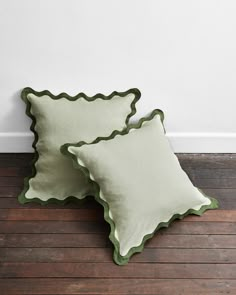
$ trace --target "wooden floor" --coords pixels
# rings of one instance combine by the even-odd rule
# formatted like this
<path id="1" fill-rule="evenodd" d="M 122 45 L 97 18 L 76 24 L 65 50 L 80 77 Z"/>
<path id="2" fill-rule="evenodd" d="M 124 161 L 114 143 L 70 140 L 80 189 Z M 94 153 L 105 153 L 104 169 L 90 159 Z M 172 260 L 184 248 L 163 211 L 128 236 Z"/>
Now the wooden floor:
<path id="1" fill-rule="evenodd" d="M 236 294 L 236 154 L 178 155 L 182 165 L 196 185 L 201 188 L 208 194 L 217 198 L 220 203 L 220 210 L 209 211 L 201 217 L 193 216 L 175 222 L 167 229 L 162 229 L 153 239 L 146 243 L 145 250 L 140 254 L 136 254 L 126 266 L 116 266 L 112 260 L 112 247 L 108 237 L 109 229 L 102 217 L 102 208 L 91 199 L 81 207 L 76 204 L 69 204 L 64 207 L 53 205 L 45 207 L 34 204 L 22 206 L 18 204 L 16 196 L 22 188 L 23 182 L 23 177 L 29 173 L 30 154 L 0 154 L 0 295 L 23 294 L 103 294 L 144 294 L 179 295 Z"/>

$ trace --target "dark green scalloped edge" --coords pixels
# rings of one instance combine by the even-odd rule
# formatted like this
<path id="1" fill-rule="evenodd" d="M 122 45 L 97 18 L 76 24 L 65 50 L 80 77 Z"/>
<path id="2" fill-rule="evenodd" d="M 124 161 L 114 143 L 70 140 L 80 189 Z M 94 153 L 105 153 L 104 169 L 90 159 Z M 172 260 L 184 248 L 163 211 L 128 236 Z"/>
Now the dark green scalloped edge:
<path id="1" fill-rule="evenodd" d="M 115 229 L 115 225 L 113 220 L 109 216 L 109 206 L 107 202 L 100 198 L 100 187 L 98 183 L 91 179 L 91 175 L 88 168 L 78 163 L 76 156 L 68 151 L 68 148 L 71 146 L 81 147 L 83 145 L 88 144 L 86 145 L 95 144 L 104 140 L 109 140 L 114 138 L 115 136 L 128 134 L 131 129 L 139 129 L 144 122 L 152 120 L 156 115 L 160 116 L 162 123 L 164 119 L 164 114 L 160 109 L 155 109 L 149 116 L 145 118 L 141 118 L 138 123 L 129 125 L 125 130 L 121 131 L 114 131 L 110 136 L 106 137 L 99 137 L 91 143 L 87 143 L 82 141 L 76 144 L 70 144 L 68 143 L 61 146 L 61 152 L 68 157 L 72 158 L 74 167 L 81 170 L 83 172 L 94 187 L 95 194 L 94 199 L 98 202 L 103 206 L 104 210 L 104 218 L 109 225 L 111 229 L 109 237 L 114 246 L 114 250 L 113 257 L 114 261 L 119 265 L 123 265 L 127 264 L 129 260 L 134 253 L 142 252 L 145 242 L 151 238 L 152 238 L 156 231 L 163 227 L 167 227 L 176 219 L 181 219 L 190 214 L 193 214 L 201 216 L 207 209 L 214 209 L 218 208 L 218 201 L 215 199 L 207 196 L 200 190 L 203 195 L 211 200 L 211 203 L 208 205 L 204 205 L 198 210 L 191 209 L 187 210 L 184 214 L 174 214 L 168 222 L 163 222 L 159 223 L 153 233 L 145 235 L 140 245 L 136 247 L 131 248 L 128 253 L 124 256 L 120 255 L 119 246 L 119 241 L 115 237 L 114 233 Z"/>
<path id="2" fill-rule="evenodd" d="M 34 198 L 30 199 L 26 198 L 25 195 L 29 188 L 29 180 L 35 176 L 37 172 L 35 165 L 39 157 L 38 151 L 36 146 L 38 141 L 38 135 L 35 129 L 36 121 L 36 117 L 31 114 L 31 104 L 27 98 L 28 94 L 32 93 L 33 94 L 39 97 L 46 95 L 55 100 L 62 99 L 60 98 L 65 98 L 71 101 L 74 101 L 78 99 L 83 98 L 88 101 L 91 102 L 97 99 L 110 100 L 117 95 L 121 97 L 125 97 L 129 94 L 134 94 L 135 97 L 130 106 L 131 112 L 127 115 L 125 123 L 127 125 L 129 121 L 130 117 L 132 117 L 136 112 L 136 104 L 138 100 L 139 100 L 141 96 L 141 92 L 136 88 L 132 88 L 124 92 L 119 92 L 115 91 L 111 93 L 111 94 L 107 96 L 100 93 L 90 97 L 83 93 L 82 92 L 74 96 L 71 96 L 64 92 L 57 95 L 53 95 L 50 91 L 46 90 L 38 92 L 29 87 L 27 87 L 22 90 L 21 94 L 21 98 L 26 104 L 26 110 L 25 112 L 27 116 L 31 118 L 32 122 L 30 129 L 34 134 L 34 140 L 32 146 L 35 152 L 33 158 L 31 162 L 31 175 L 24 179 L 24 187 L 21 193 L 19 194 L 18 199 L 19 203 L 24 204 L 32 202 L 38 203 L 42 205 L 52 204 L 51 203 L 64 205 L 65 204 L 72 201 L 83 202 L 85 197 L 90 195 L 86 195 L 79 199 L 74 196 L 69 196 L 63 200 L 60 200 L 56 198 L 51 198 L 46 201 L 44 201 L 38 198 Z"/>

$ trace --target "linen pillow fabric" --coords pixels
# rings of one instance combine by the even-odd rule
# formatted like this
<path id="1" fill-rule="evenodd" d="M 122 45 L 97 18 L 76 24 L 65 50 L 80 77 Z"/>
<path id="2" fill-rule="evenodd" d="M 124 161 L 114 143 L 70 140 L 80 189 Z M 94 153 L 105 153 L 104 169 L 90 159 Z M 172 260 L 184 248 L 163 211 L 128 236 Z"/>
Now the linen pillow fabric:
<path id="1" fill-rule="evenodd" d="M 140 91 L 137 89 L 131 89 L 125 92 L 114 92 L 107 96 L 99 94 L 89 98 L 84 92 L 72 97 L 65 93 L 55 96 L 47 90 L 40 92 L 35 91 L 30 88 L 25 88 L 22 92 L 22 98 L 26 104 L 26 113 L 32 120 L 31 130 L 34 132 L 35 138 L 33 145 L 35 152 L 35 158 L 32 165 L 32 175 L 25 179 L 24 189 L 18 198 L 21 203 L 26 203 L 32 201 L 38 202 L 42 204 L 46 204 L 50 202 L 61 202 L 68 201 L 72 196 L 78 199 L 82 199 L 88 195 L 93 195 L 93 189 L 89 182 L 82 172 L 74 169 L 69 159 L 60 153 L 60 146 L 66 142 L 78 142 L 78 140 L 90 141 L 99 136 L 106 136 L 116 129 L 121 130 L 125 128 L 129 119 L 136 111 L 135 105 L 140 96 Z"/>
<path id="2" fill-rule="evenodd" d="M 135 125 L 129 126 L 126 130 L 113 132 L 109 137 L 99 138 L 89 144 L 82 142 L 75 144 L 65 144 L 61 149 L 62 153 L 72 158 L 76 167 L 82 170 L 96 190 L 96 200 L 104 206 L 104 218 L 111 226 L 110 239 L 114 245 L 114 260 L 118 265 L 126 264 L 131 256 L 136 252 L 141 252 L 146 241 L 152 237 L 155 231 L 162 227 L 166 227 L 176 218 L 180 219 L 189 214 L 201 215 L 205 210 L 217 208 L 217 201 L 206 196 L 192 184 L 187 175 L 182 169 L 177 158 L 171 149 L 164 132 L 162 111 L 154 110 L 150 116 L 142 119 Z"/>

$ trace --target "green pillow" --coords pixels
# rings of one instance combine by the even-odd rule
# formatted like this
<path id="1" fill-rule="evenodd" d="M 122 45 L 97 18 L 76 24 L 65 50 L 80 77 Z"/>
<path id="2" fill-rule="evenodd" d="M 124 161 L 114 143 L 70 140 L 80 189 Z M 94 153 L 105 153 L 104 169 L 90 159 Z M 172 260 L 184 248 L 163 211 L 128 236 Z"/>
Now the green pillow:
<path id="1" fill-rule="evenodd" d="M 65 93 L 55 96 L 48 91 L 37 92 L 30 88 L 25 88 L 22 92 L 22 98 L 26 104 L 26 113 L 32 120 L 31 130 L 34 132 L 35 138 L 33 145 L 35 152 L 35 158 L 32 165 L 32 175 L 25 179 L 25 183 L 24 188 L 18 199 L 22 203 L 34 201 L 44 204 L 51 202 L 63 202 L 70 197 L 75 197 L 82 200 L 85 196 L 93 194 L 93 188 L 88 181 L 82 172 L 74 169 L 69 159 L 60 153 L 60 146 L 66 142 L 78 142 L 78 140 L 90 141 L 99 136 L 108 136 L 113 130 L 117 129 L 121 130 L 125 128 L 128 121 L 131 116 L 136 113 L 135 104 L 140 97 L 140 93 L 138 89 L 131 89 L 125 92 L 114 92 L 107 96 L 100 94 L 90 97 L 82 93 L 72 97 Z"/>
<path id="2" fill-rule="evenodd" d="M 161 110 L 155 110 L 146 118 L 142 118 L 136 125 L 132 125 L 122 131 L 115 131 L 108 137 L 98 138 L 90 144 L 83 142 L 76 144 L 65 144 L 61 149 L 62 153 L 72 158 L 76 167 L 83 171 L 96 191 L 96 200 L 104 206 L 104 218 L 111 226 L 110 239 L 114 245 L 114 260 L 118 265 L 126 264 L 132 255 L 136 252 L 141 252 L 146 241 L 152 237 L 155 231 L 162 227 L 166 227 L 175 219 L 180 219 L 189 214 L 201 215 L 205 210 L 217 208 L 217 201 L 206 196 L 192 184 L 187 175 L 182 169 L 166 138 L 162 124 L 163 114 Z"/>

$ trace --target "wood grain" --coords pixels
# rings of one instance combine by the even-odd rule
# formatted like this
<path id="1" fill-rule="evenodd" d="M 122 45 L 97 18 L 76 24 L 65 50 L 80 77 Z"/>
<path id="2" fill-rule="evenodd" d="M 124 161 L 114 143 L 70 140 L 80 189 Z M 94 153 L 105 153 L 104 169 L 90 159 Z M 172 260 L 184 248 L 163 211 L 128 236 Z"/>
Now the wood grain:
<path id="1" fill-rule="evenodd" d="M 12 197 L 0 197 L 0 208 L 3 209 L 17 209 L 36 208 L 40 209 L 44 208 L 49 209 L 69 209 L 74 208 L 72 209 L 78 208 L 82 209 L 101 208 L 101 205 L 95 201 L 92 197 L 87 197 L 86 200 L 76 200 L 70 201 L 64 204 L 53 204 L 42 205 L 38 203 L 33 202 L 35 203 L 20 204 L 17 199 L 18 198 Z"/>
<path id="2" fill-rule="evenodd" d="M 72 247 L 87 248 L 91 247 L 95 248 L 108 247 L 112 246 L 108 239 L 108 234 L 86 233 L 88 234 L 16 234 L 0 234 L 0 247 L 15 247 L 19 248 L 24 247 L 36 248 L 41 247 L 63 247 L 61 248 Z M 205 249 L 208 248 L 212 249 L 219 248 L 231 248 L 236 249 L 236 233 L 232 235 L 208 235 L 204 234 L 198 235 L 185 235 L 181 234 L 177 235 L 159 234 L 157 233 L 153 238 L 146 243 L 146 248 L 186 248 L 190 249 L 201 248 Z"/>
<path id="3" fill-rule="evenodd" d="M 236 264 L 177 264 L 144 263 L 138 267 L 133 263 L 123 266 L 121 272 L 121 267 L 112 263 L 103 263 L 102 265 L 97 263 L 85 263 L 87 264 L 79 263 L 16 263 L 0 263 L 0 277 L 7 278 L 66 278 L 138 278 L 173 279 L 199 279 L 203 278 L 218 279 L 236 279 Z"/>
<path id="4" fill-rule="evenodd" d="M 20 205 L 16 199 L 23 186 L 23 180 L 30 172 L 30 162 L 33 154 L 0 154 L 0 295 L 27 294 L 47 295 L 74 294 L 117 294 L 193 295 L 201 295 L 236 294 L 236 154 L 178 154 L 182 166 L 194 184 L 203 189 L 205 193 L 218 199 L 220 206 L 220 210 L 208 211 L 202 216 L 189 216 L 181 220 L 176 220 L 167 228 L 161 229 L 151 240 L 146 243 L 144 251 L 133 256 L 128 265 L 120 267 L 114 264 L 112 260 L 113 247 L 108 237 L 110 229 L 108 224 L 103 220 L 103 208 L 91 198 L 83 203 L 71 202 L 63 206 L 52 204 L 45 206 L 37 204 Z"/>
<path id="5" fill-rule="evenodd" d="M 20 294 L 48 294 L 59 294 L 57 295 L 66 294 L 127 294 L 138 295 L 145 294 L 166 295 L 175 294 L 188 295 L 190 294 L 201 295 L 236 294 L 236 280 L 208 279 L 195 279 L 190 280 L 182 279 L 127 279 L 83 279 L 85 278 L 77 279 L 47 279 L 43 278 L 31 279 L 27 279 L 5 279 L 0 281 L 2 293 L 3 295 Z"/>
<path id="6" fill-rule="evenodd" d="M 78 262 L 98 262 L 96 263 L 112 262 L 112 248 L 82 248 L 76 247 L 78 248 L 0 248 L 1 262 Z M 236 264 L 236 249 L 181 249 L 173 248 L 159 249 L 145 248 L 141 254 L 135 254 L 132 258 L 130 263 L 225 263 Z"/>
<path id="7" fill-rule="evenodd" d="M 183 168 L 188 167 L 192 168 L 209 169 L 236 169 L 236 154 L 225 154 L 221 153 L 223 154 L 177 154 L 177 156 Z"/>
<path id="8" fill-rule="evenodd" d="M 57 220 L 55 221 L 39 221 L 41 222 L 35 221 L 0 221 L 0 233 L 23 233 L 21 234 L 28 233 L 46 233 L 55 234 L 62 233 L 60 234 L 67 233 L 100 233 L 109 232 L 109 226 L 104 220 L 99 222 L 85 221 L 87 222 L 75 221 L 65 221 Z M 230 224 L 223 226 L 222 230 L 231 233 L 233 230 Z"/>
<path id="9" fill-rule="evenodd" d="M 36 208 L 25 209 L 0 209 L 0 220 L 17 220 L 21 221 L 26 220 L 38 220 L 42 221 L 49 220 L 55 220 L 78 221 L 82 221 L 103 220 L 103 213 L 102 208 L 98 208 L 97 210 L 93 209 L 66 209 L 68 210 L 60 209 L 50 209 L 46 208 L 34 209 Z"/>
<path id="10" fill-rule="evenodd" d="M 101 207 L 95 209 L 61 209 L 35 208 L 31 208 L 23 209 L 25 208 L 17 209 L 0 209 L 0 220 L 5 220 L 12 221 L 16 220 L 20 221 L 33 220 L 47 221 L 52 220 L 77 221 L 103 221 L 103 211 Z M 236 210 L 208 210 L 201 216 L 193 215 L 189 215 L 182 220 L 182 222 L 189 222 L 193 221 L 204 222 L 206 221 L 211 222 L 236 222 Z"/>

